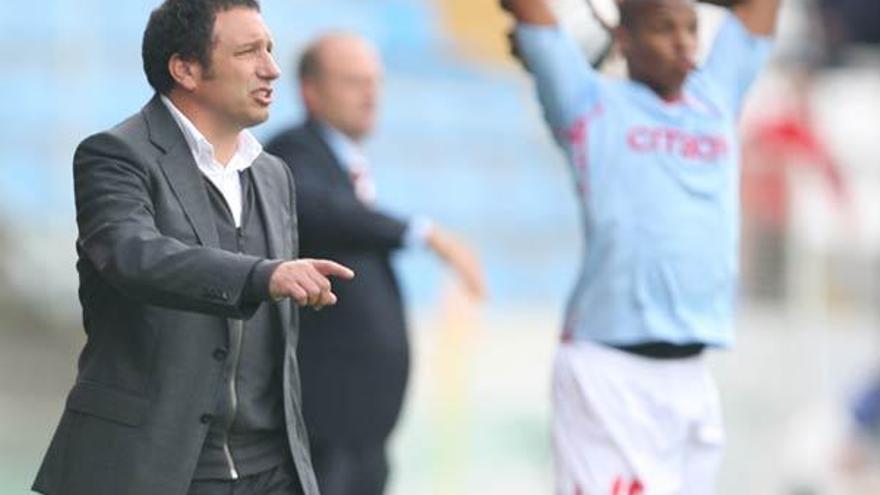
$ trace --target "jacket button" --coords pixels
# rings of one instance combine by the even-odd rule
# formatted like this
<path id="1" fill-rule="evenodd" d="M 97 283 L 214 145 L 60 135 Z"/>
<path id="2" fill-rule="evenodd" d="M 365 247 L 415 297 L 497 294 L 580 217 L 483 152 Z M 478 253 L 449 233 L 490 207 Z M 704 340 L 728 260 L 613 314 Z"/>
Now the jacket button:
<path id="1" fill-rule="evenodd" d="M 200 420 L 200 422 L 204 424 L 209 424 L 212 420 L 214 415 L 210 414 L 206 414 L 208 413 L 201 415 Z"/>
<path id="2" fill-rule="evenodd" d="M 228 352 L 226 349 L 220 348 L 218 348 L 214 350 L 212 355 L 215 360 L 220 361 L 224 361 L 228 354 Z"/>

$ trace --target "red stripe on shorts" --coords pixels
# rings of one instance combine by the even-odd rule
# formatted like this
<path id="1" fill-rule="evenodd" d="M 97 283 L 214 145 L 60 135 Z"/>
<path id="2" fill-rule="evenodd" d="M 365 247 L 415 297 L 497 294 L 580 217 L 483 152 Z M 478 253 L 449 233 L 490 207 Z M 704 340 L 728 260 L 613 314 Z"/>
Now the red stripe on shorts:
<path id="1" fill-rule="evenodd" d="M 631 484 L 628 495 L 642 495 L 644 492 L 643 486 L 639 479 L 634 479 Z"/>
<path id="2" fill-rule="evenodd" d="M 619 477 L 616 477 L 613 483 L 611 490 L 611 495 L 624 495 L 621 493 L 623 486 L 623 480 L 621 476 L 617 476 Z"/>

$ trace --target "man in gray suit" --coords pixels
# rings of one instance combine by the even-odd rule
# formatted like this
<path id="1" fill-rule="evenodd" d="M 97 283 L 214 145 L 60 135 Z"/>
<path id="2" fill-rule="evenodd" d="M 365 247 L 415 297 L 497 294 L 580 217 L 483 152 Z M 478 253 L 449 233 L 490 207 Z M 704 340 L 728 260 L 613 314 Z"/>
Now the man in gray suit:
<path id="1" fill-rule="evenodd" d="M 144 69 L 157 95 L 139 112 L 116 127 L 83 140 L 73 160 L 77 212 L 80 295 L 87 341 L 79 360 L 78 376 L 33 488 L 44 494 L 83 495 L 185 495 L 229 493 L 263 495 L 318 494 L 302 417 L 296 349 L 298 325 L 297 305 L 319 307 L 336 303 L 328 277 L 352 278 L 353 271 L 327 260 L 294 260 L 298 246 L 293 177 L 283 162 L 267 154 L 246 129 L 267 119 L 274 81 L 280 74 L 271 54 L 272 42 L 255 0 L 167 0 L 151 14 L 143 39 Z"/>

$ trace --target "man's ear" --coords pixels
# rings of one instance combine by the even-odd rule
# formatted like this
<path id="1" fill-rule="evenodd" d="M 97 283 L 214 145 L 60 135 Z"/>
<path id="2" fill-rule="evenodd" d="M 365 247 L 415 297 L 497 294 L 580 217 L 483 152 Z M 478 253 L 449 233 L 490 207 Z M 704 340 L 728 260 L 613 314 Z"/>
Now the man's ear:
<path id="1" fill-rule="evenodd" d="M 300 85 L 300 90 L 301 98 L 305 108 L 311 113 L 319 110 L 318 108 L 320 101 L 317 84 L 314 80 L 301 80 Z"/>
<path id="2" fill-rule="evenodd" d="M 196 89 L 200 80 L 202 79 L 202 69 L 199 62 L 184 60 L 179 54 L 175 54 L 168 60 L 168 69 L 171 76 L 180 87 L 187 91 L 192 91 Z"/>

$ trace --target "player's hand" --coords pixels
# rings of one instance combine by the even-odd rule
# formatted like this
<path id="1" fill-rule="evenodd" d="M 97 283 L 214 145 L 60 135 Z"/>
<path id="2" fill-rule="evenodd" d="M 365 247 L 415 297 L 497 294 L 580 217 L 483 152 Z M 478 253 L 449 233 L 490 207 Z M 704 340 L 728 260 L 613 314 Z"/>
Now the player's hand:
<path id="1" fill-rule="evenodd" d="M 332 286 L 329 277 L 336 277 L 347 280 L 352 279 L 355 275 L 351 269 L 332 261 L 316 259 L 301 259 L 282 263 L 272 274 L 269 288 L 271 296 L 276 299 L 291 298 L 300 306 L 310 306 L 316 309 L 335 304 L 337 299 L 332 290 Z"/>
<path id="2" fill-rule="evenodd" d="M 447 232 L 437 226 L 433 225 L 427 239 L 428 244 L 434 252 L 450 265 L 456 273 L 470 295 L 477 299 L 483 299 L 486 294 L 485 282 L 480 262 L 477 256 L 469 247 Z"/>
<path id="3" fill-rule="evenodd" d="M 556 25 L 557 21 L 555 15 L 548 4 L 547 0 L 499 0 L 499 4 L 502 9 L 510 14 L 519 22 L 537 25 Z"/>
<path id="4" fill-rule="evenodd" d="M 541 26 L 557 26 L 557 20 L 555 15 L 545 0 L 499 0 L 499 4 L 502 10 L 506 11 L 514 17 L 517 23 L 522 23 Z M 507 32 L 509 51 L 512 56 L 521 63 L 521 64 L 528 72 L 529 68 L 522 56 L 515 38 L 515 28 Z"/>

